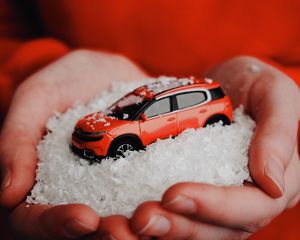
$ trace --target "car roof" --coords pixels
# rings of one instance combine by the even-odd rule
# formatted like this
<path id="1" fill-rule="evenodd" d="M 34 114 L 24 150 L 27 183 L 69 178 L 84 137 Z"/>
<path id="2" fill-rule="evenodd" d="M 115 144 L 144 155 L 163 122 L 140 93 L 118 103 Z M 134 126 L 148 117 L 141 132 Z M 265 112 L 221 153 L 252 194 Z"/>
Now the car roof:
<path id="1" fill-rule="evenodd" d="M 220 84 L 216 82 L 211 79 L 206 78 L 202 79 L 197 79 L 192 77 L 188 78 L 180 78 L 178 79 L 174 77 L 175 78 L 167 77 L 160 77 L 157 81 L 149 83 L 134 90 L 133 93 L 136 95 L 142 96 L 146 98 L 151 99 L 178 92 L 179 91 L 190 90 L 196 88 L 208 89 L 215 88 L 220 86 Z"/>

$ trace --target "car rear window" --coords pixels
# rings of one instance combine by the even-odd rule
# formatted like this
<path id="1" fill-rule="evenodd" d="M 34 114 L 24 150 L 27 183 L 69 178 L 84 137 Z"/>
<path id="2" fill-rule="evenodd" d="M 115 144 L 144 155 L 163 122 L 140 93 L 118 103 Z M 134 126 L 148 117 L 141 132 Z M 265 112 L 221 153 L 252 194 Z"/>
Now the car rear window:
<path id="1" fill-rule="evenodd" d="M 211 100 L 216 100 L 219 99 L 224 98 L 225 95 L 223 91 L 220 87 L 212 89 L 209 90 L 211 95 L 211 99 L 212 98 Z"/>
<path id="2" fill-rule="evenodd" d="M 193 106 L 199 104 L 203 102 L 207 99 L 206 93 L 201 91 L 196 91 L 198 92 L 194 92 L 184 93 L 176 95 L 177 102 L 178 106 L 178 109 L 181 109 Z"/>

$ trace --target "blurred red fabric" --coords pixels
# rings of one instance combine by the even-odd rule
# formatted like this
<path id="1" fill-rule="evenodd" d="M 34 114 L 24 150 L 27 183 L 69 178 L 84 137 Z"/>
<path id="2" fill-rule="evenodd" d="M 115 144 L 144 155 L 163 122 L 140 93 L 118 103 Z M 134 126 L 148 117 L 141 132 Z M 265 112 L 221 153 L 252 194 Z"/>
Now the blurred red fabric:
<path id="1" fill-rule="evenodd" d="M 82 0 L 46 0 L 42 1 L 34 0 L 22 1 L 0 0 L 0 111 L 3 116 L 6 111 L 13 93 L 19 83 L 36 71 L 75 48 L 86 48 L 110 51 L 123 54 L 139 64 L 151 74 L 156 75 L 201 75 L 214 65 L 237 55 L 250 55 L 267 59 L 274 62 L 300 85 L 300 0 L 294 0 L 247 0 L 243 1 L 235 0 L 204 0 L 200 1 L 190 0 L 181 1 L 157 0 L 147 1 L 133 0 L 115 1 L 93 0 L 86 1 Z M 287 211 L 278 218 L 268 227 L 254 235 L 251 239 L 300 239 L 300 204 L 295 209 Z M 1 239 L 4 235 L 6 218 L 2 216 L 0 221 Z"/>

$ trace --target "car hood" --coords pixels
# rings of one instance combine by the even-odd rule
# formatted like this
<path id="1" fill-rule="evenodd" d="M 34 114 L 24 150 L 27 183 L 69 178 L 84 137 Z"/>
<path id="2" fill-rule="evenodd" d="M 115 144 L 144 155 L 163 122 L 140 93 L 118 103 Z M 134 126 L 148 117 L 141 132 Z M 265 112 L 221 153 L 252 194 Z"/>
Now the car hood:
<path id="1" fill-rule="evenodd" d="M 124 120 L 119 120 L 116 118 L 109 116 L 106 115 L 102 112 L 95 112 L 97 113 L 90 114 L 79 120 L 76 125 L 76 128 L 79 129 L 84 132 L 96 132 L 107 131 L 116 125 L 119 125 Z"/>

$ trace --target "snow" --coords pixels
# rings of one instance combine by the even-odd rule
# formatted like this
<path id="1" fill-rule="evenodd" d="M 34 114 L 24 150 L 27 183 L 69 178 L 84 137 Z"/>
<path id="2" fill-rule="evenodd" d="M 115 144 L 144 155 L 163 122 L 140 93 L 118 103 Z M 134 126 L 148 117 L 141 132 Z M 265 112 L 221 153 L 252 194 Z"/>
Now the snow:
<path id="1" fill-rule="evenodd" d="M 243 113 L 242 107 L 234 111 L 234 124 L 224 127 L 220 124 L 196 130 L 190 128 L 174 139 L 160 140 L 147 147 L 147 151 L 135 152 L 117 161 L 105 160 L 101 164 L 89 165 L 86 160 L 73 155 L 69 148 L 72 133 L 77 120 L 92 112 L 103 111 L 114 102 L 143 83 L 139 82 L 124 85 L 115 84 L 110 92 L 104 92 L 97 98 L 87 105 L 78 105 L 62 114 L 58 113 L 49 120 L 47 124 L 48 134 L 42 139 L 37 148 L 39 160 L 35 185 L 31 193 L 27 198 L 27 202 L 33 204 L 54 204 L 81 203 L 89 205 L 102 216 L 114 214 L 123 214 L 129 216 L 136 207 L 145 200 L 158 200 L 166 189 L 177 182 L 186 181 L 202 182 L 221 185 L 242 185 L 243 181 L 250 179 L 247 166 L 248 160 L 248 148 L 255 125 L 253 120 Z"/>
<path id="2" fill-rule="evenodd" d="M 210 84 L 213 83 L 213 80 L 209 78 L 205 78 L 206 83 Z"/>
<path id="3" fill-rule="evenodd" d="M 154 82 L 152 82 L 146 85 L 149 90 L 156 94 L 166 90 L 174 88 L 180 86 L 188 85 L 193 83 L 193 78 L 182 78 L 178 79 L 175 77 L 169 77 L 161 76 Z"/>
<path id="4" fill-rule="evenodd" d="M 129 115 L 125 113 L 123 113 L 123 117 L 124 121 L 126 119 L 128 119 Z"/>
<path id="5" fill-rule="evenodd" d="M 139 104 L 139 103 L 143 102 L 144 98 L 144 97 L 139 96 L 131 94 L 118 101 L 117 106 L 117 107 L 121 108 L 135 104 Z"/>

